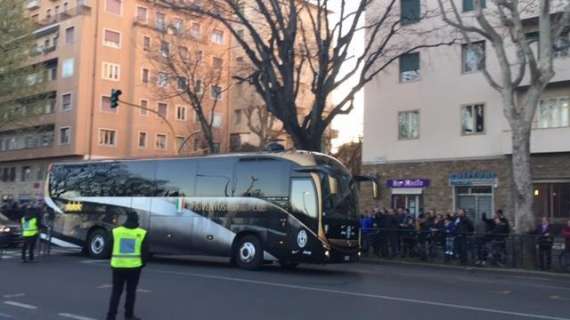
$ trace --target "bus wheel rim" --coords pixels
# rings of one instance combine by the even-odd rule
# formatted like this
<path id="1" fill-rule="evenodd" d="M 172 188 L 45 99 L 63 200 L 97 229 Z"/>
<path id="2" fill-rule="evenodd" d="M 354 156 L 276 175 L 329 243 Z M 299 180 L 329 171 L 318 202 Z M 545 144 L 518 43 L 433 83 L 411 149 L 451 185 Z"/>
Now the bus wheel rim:
<path id="1" fill-rule="evenodd" d="M 240 260 L 246 263 L 251 263 L 254 259 L 256 254 L 256 250 L 255 245 L 250 242 L 246 242 L 241 245 L 239 252 L 240 254 Z"/>
<path id="2" fill-rule="evenodd" d="M 98 254 L 102 253 L 105 243 L 103 242 L 105 242 L 102 236 L 100 235 L 98 235 L 92 240 L 91 245 L 91 249 L 93 253 Z"/>

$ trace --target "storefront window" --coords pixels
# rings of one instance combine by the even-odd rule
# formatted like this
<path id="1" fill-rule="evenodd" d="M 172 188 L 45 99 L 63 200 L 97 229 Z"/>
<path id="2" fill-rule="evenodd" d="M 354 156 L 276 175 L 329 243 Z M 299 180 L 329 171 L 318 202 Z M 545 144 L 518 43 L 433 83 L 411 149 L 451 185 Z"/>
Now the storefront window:
<path id="1" fill-rule="evenodd" d="M 538 183 L 534 185 L 533 195 L 534 197 L 534 212 L 537 217 L 546 216 L 554 218 L 570 218 L 570 182 L 568 183 Z"/>

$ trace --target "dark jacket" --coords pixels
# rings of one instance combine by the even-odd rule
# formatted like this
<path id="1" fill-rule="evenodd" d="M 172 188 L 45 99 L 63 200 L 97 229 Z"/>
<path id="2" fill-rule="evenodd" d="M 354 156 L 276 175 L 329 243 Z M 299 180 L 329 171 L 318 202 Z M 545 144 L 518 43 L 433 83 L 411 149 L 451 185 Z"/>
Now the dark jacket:
<path id="1" fill-rule="evenodd" d="M 465 236 L 471 235 L 474 231 L 474 227 L 473 224 L 469 218 L 465 217 L 461 218 L 459 218 L 459 220 L 456 224 L 456 232 L 458 235 Z"/>
<path id="2" fill-rule="evenodd" d="M 551 232 L 551 224 L 546 225 L 545 229 L 541 223 L 540 225 L 538 225 L 535 231 L 535 234 L 538 235 L 538 241 L 541 246 L 552 246 L 553 240 L 553 238 Z"/>

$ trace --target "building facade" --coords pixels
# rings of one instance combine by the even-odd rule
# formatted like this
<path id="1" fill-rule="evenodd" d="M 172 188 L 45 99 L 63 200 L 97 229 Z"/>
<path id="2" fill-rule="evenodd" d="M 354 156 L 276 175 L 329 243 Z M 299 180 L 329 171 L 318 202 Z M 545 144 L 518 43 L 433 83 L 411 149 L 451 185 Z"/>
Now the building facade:
<path id="1" fill-rule="evenodd" d="M 368 84 L 365 89 L 365 107 L 363 160 L 365 173 L 379 175 L 382 185 L 381 199 L 363 204 L 368 207 L 404 207 L 417 214 L 430 209 L 444 212 L 464 208 L 477 223 L 483 215 L 490 216 L 497 209 L 504 209 L 509 217 L 513 216 L 511 160 L 512 149 L 510 128 L 503 114 L 501 97 L 488 83 L 481 71 L 483 62 L 491 74 L 498 74 L 499 65 L 490 43 L 476 39 L 472 46 L 458 45 L 424 49 L 404 55 L 385 72 Z M 570 53 L 567 47 L 557 52 L 554 62 L 556 75 L 546 89 L 539 105 L 533 127 L 531 145 L 536 217 L 547 216 L 560 224 L 570 217 Z M 422 21 L 420 12 L 439 8 L 436 0 L 419 1 L 401 1 L 400 11 L 409 12 L 407 6 L 419 7 L 418 18 L 402 28 L 433 28 L 433 21 Z M 472 0 L 458 1 L 464 20 L 473 15 Z M 526 21 L 527 37 L 536 36 L 537 26 L 531 15 Z"/>
<path id="2" fill-rule="evenodd" d="M 212 114 L 211 106 L 216 102 L 213 112 L 213 129 L 215 146 L 222 152 L 229 151 L 230 95 L 223 89 L 229 87 L 232 38 L 221 26 L 205 18 L 174 12 L 154 1 L 96 0 L 26 0 L 24 4 L 29 15 L 36 23 L 34 34 L 37 43 L 32 51 L 31 64 L 42 64 L 48 70 L 36 80 L 42 82 L 43 93 L 38 97 L 42 114 L 30 120 L 2 128 L 0 134 L 0 196 L 4 200 L 34 200 L 42 198 L 46 173 L 51 162 L 67 160 L 165 156 L 202 153 L 204 144 L 200 134 L 200 128 L 191 104 L 179 97 L 166 97 L 164 89 L 187 83 L 188 79 L 174 79 L 164 72 L 155 59 L 156 53 L 171 55 L 186 50 L 189 56 L 204 61 L 203 69 L 221 69 L 221 75 L 216 84 L 203 89 L 206 113 Z M 120 104 L 117 109 L 110 108 L 111 89 L 122 89 L 121 100 L 139 107 Z M 163 35 L 177 38 L 177 43 L 168 43 Z"/>

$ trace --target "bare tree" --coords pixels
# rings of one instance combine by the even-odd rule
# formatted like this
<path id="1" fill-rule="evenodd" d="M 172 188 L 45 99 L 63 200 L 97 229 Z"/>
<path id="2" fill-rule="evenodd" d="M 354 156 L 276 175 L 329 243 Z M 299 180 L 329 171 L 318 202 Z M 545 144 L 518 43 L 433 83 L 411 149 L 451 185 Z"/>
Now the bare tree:
<path id="1" fill-rule="evenodd" d="M 268 112 L 266 108 L 262 105 L 251 105 L 244 110 L 247 120 L 247 125 L 250 131 L 257 136 L 259 143 L 258 147 L 262 148 L 269 143 L 276 140 L 285 131 L 281 128 L 276 128 L 278 121 L 274 115 Z"/>
<path id="2" fill-rule="evenodd" d="M 331 15 L 330 6 L 331 0 L 300 1 L 296 0 L 221 0 L 216 2 L 211 1 L 209 6 L 184 5 L 174 1 L 168 1 L 173 7 L 211 17 L 223 23 L 240 45 L 253 66 L 253 72 L 240 78 L 252 84 L 270 112 L 283 122 L 284 128 L 291 137 L 296 147 L 309 150 L 320 150 L 324 132 L 336 116 L 349 113 L 353 110 L 354 95 L 376 76 L 401 55 L 426 47 L 433 47 L 451 43 L 453 39 L 442 41 L 440 36 L 436 41 L 430 41 L 426 34 L 416 37 L 417 43 L 397 41 L 403 33 L 412 32 L 413 28 L 402 28 L 401 16 L 397 6 L 398 0 L 390 0 L 385 4 L 372 0 L 350 0 L 351 3 L 357 1 L 359 5 L 353 10 L 348 10 L 348 0 L 340 0 L 341 8 L 335 20 Z M 299 114 L 298 97 L 304 82 L 308 83 L 313 97 L 309 110 L 304 114 Z M 366 32 L 368 36 L 362 53 L 353 57 L 350 48 L 355 44 L 357 32 Z M 348 84 L 351 88 L 337 105 L 327 108 L 332 92 Z M 369 9 L 374 11 L 377 18 L 366 21 L 364 13 Z M 352 62 L 352 66 L 346 69 L 346 62 Z"/>
<path id="3" fill-rule="evenodd" d="M 206 53 L 200 50 L 190 51 L 195 48 L 189 47 L 193 36 L 190 32 L 184 31 L 180 25 L 165 27 L 160 39 L 160 50 L 148 53 L 148 58 L 157 72 L 156 81 L 156 91 L 158 98 L 166 100 L 179 99 L 190 105 L 196 117 L 195 121 L 199 126 L 200 133 L 193 132 L 186 136 L 180 147 L 181 151 L 191 138 L 198 136 L 203 140 L 206 148 L 199 148 L 208 153 L 219 153 L 218 143 L 216 139 L 216 131 L 220 126 L 216 110 L 220 105 L 221 97 L 229 88 L 229 80 L 225 72 L 224 59 L 227 50 L 220 52 L 220 56 L 216 56 L 209 62 L 205 57 Z M 192 121 L 186 119 L 189 131 L 193 131 Z"/>
<path id="4" fill-rule="evenodd" d="M 499 65 L 499 71 L 494 73 L 486 68 L 486 64 L 482 64 L 482 71 L 490 86 L 502 96 L 503 112 L 512 131 L 512 167 L 515 220 L 515 227 L 518 232 L 532 231 L 535 224 L 533 209 L 530 144 L 532 125 L 538 104 L 546 87 L 555 74 L 553 66 L 555 43 L 570 23 L 570 4 L 567 0 L 565 7 L 559 7 L 555 14 L 551 0 L 532 1 L 528 0 L 495 0 L 492 7 L 483 10 L 481 0 L 474 0 L 475 13 L 472 20 L 463 18 L 454 1 L 438 0 L 440 9 L 445 22 L 460 31 L 465 41 L 470 44 L 476 39 L 483 39 L 491 43 Z M 533 50 L 532 45 L 536 40 L 526 36 L 527 30 L 523 16 L 537 10 L 538 18 L 538 49 Z"/>

